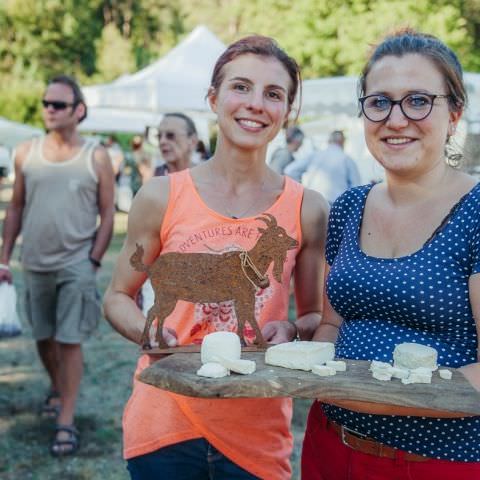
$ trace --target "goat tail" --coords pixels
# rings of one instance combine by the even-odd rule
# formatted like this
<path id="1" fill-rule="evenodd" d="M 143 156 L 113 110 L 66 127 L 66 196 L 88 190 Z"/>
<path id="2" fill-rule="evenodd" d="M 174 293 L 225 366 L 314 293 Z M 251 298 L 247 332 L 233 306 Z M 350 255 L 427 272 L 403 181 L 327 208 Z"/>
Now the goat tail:
<path id="1" fill-rule="evenodd" d="M 148 272 L 148 266 L 144 264 L 143 263 L 142 259 L 144 254 L 144 249 L 142 245 L 138 244 L 136 244 L 136 250 L 132 255 L 130 258 L 130 263 L 133 268 L 137 271 L 142 272 Z"/>

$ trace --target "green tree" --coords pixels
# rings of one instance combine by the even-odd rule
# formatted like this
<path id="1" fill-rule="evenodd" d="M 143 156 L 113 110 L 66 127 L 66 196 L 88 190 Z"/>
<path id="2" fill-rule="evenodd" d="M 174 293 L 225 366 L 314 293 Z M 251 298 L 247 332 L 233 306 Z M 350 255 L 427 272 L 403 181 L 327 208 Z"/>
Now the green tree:
<path id="1" fill-rule="evenodd" d="M 103 29 L 102 34 L 97 43 L 97 58 L 96 67 L 101 81 L 108 82 L 124 74 L 129 73 L 134 71 L 136 66 L 131 46 L 130 40 L 123 37 L 114 23 L 109 23 Z"/>

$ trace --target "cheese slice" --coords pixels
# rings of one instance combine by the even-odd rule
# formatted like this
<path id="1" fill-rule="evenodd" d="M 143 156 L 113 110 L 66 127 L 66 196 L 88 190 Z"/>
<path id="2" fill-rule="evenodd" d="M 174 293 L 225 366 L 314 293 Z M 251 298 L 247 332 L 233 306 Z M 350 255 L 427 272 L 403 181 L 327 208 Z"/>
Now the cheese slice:
<path id="1" fill-rule="evenodd" d="M 372 377 L 378 380 L 385 381 L 390 381 L 392 377 L 391 373 L 390 373 L 386 370 L 373 370 L 372 373 Z"/>
<path id="2" fill-rule="evenodd" d="M 388 371 L 392 376 L 394 378 L 401 379 L 406 378 L 410 375 L 410 371 L 407 369 L 396 367 L 391 366 L 389 370 Z"/>
<path id="3" fill-rule="evenodd" d="M 369 370 L 371 371 L 378 370 L 389 371 L 391 368 L 392 367 L 390 363 L 373 360 L 370 365 Z"/>
<path id="4" fill-rule="evenodd" d="M 336 369 L 333 367 L 328 366 L 324 365 L 313 365 L 312 369 L 312 373 L 313 373 L 319 376 L 331 376 L 336 375 Z"/>
<path id="5" fill-rule="evenodd" d="M 415 343 L 403 343 L 396 346 L 393 353 L 394 365 L 396 367 L 412 370 L 421 367 L 430 369 L 432 371 L 437 369 L 437 351 L 433 348 L 423 345 Z"/>
<path id="6" fill-rule="evenodd" d="M 336 371 L 346 371 L 346 369 L 347 365 L 345 361 L 337 360 L 339 361 L 332 360 L 326 362 L 326 366 L 332 368 Z"/>
<path id="7" fill-rule="evenodd" d="M 222 365 L 229 370 L 241 374 L 251 374 L 255 372 L 256 368 L 256 362 L 251 360 L 242 359 L 232 360 L 219 355 L 213 355 L 213 361 L 217 362 Z"/>
<path id="8" fill-rule="evenodd" d="M 439 372 L 440 377 L 443 379 L 450 380 L 452 377 L 452 371 L 451 371 L 447 369 L 440 369 Z"/>
<path id="9" fill-rule="evenodd" d="M 201 368 L 196 372 L 198 376 L 213 378 L 221 378 L 229 375 L 230 373 L 228 369 L 218 363 L 212 362 L 203 364 Z"/>
<path id="10" fill-rule="evenodd" d="M 329 342 L 299 341 L 277 344 L 267 349 L 265 356 L 265 363 L 286 368 L 310 371 L 314 365 L 321 365 L 333 359 L 335 355 L 335 351 L 334 344 Z"/>
<path id="11" fill-rule="evenodd" d="M 202 364 L 216 361 L 212 357 L 220 356 L 230 360 L 239 360 L 241 356 L 241 346 L 240 339 L 236 333 L 232 332 L 222 332 L 214 332 L 206 335 L 203 339 L 201 347 L 201 360 Z"/>
<path id="12" fill-rule="evenodd" d="M 409 376 L 406 378 L 402 378 L 401 381 L 403 384 L 424 383 L 431 383 L 432 373 L 430 370 L 428 373 L 426 373 L 411 371 Z"/>

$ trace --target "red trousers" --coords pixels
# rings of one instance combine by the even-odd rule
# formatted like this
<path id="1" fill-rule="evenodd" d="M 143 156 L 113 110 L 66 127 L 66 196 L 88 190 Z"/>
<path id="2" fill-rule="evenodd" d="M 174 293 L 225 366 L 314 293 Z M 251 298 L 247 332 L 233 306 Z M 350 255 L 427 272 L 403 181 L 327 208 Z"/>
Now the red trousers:
<path id="1" fill-rule="evenodd" d="M 432 459 L 421 462 L 406 461 L 403 457 L 404 452 L 399 449 L 399 456 L 395 459 L 383 458 L 359 452 L 343 444 L 338 434 L 327 425 L 327 421 L 319 402 L 315 402 L 310 410 L 303 444 L 302 459 L 302 480 L 480 480 L 480 462 L 460 462 Z"/>

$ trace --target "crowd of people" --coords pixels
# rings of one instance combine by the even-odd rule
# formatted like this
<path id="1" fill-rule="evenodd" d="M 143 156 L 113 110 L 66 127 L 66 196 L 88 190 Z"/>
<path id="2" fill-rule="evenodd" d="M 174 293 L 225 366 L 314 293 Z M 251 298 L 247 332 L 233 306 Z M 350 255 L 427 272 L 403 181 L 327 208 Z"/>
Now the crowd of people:
<path id="1" fill-rule="evenodd" d="M 140 346 L 151 299 L 146 302 L 146 272 L 133 269 L 131 260 L 140 245 L 147 266 L 163 255 L 188 255 L 242 251 L 257 276 L 264 270 L 270 281 L 256 291 L 255 319 L 265 340 L 272 344 L 300 340 L 336 342 L 336 356 L 347 359 L 391 361 L 395 344 L 413 341 L 436 348 L 441 365 L 458 368 L 475 390 L 480 391 L 480 186 L 476 180 L 453 165 L 446 152 L 467 102 L 462 69 L 455 53 L 435 37 L 408 29 L 389 35 L 373 49 L 360 77 L 359 102 L 367 147 L 385 172 L 385 181 L 362 186 L 355 163 L 343 150 L 345 139 L 342 131 L 331 132 L 327 148 L 306 159 L 294 157 L 305 137 L 297 126 L 286 129 L 286 145 L 275 152 L 267 164 L 267 148 L 289 120 L 301 80 L 299 65 L 270 38 L 254 34 L 231 44 L 216 61 L 207 98 L 218 125 L 218 137 L 212 157 L 199 141 L 194 122 L 186 114 L 174 112 L 164 115 L 156 133 L 163 162 L 156 166 L 143 148 L 142 137 L 132 139 L 132 157 L 140 178 L 129 213 L 128 231 L 103 301 L 105 317 L 119 334 Z M 42 411 L 56 421 L 56 432 L 49 451 L 57 457 L 75 453 L 80 442 L 73 418 L 83 369 L 82 344 L 95 329 L 101 311 L 94 279 L 112 235 L 115 184 L 126 162 L 113 136 L 102 147 L 81 137 L 76 130 L 88 110 L 77 82 L 64 75 L 51 79 L 42 99 L 46 136 L 17 146 L 13 197 L 6 214 L 0 258 L 0 281 L 12 282 L 9 264 L 17 236 L 22 233 L 22 258 L 26 291 L 26 310 L 40 358 L 51 383 Z M 145 353 L 138 360 L 132 391 L 123 415 L 124 453 L 131 479 L 253 479 L 286 480 L 290 477 L 292 399 L 284 398 L 201 399 L 178 395 L 140 382 L 136 376 L 157 359 Z M 307 480 L 423 479 L 456 480 L 480 478 L 480 417 L 454 412 L 353 401 L 347 397 L 326 403 L 320 398 L 311 406 L 302 451 L 302 479 Z M 213 330 L 237 331 L 237 319 L 248 317 L 247 304 L 221 301 L 218 315 L 189 302 L 172 303 L 161 335 L 169 347 L 196 343 Z M 280 263 L 251 253 L 260 235 L 271 235 L 270 251 L 286 248 Z M 287 319 L 292 278 L 296 303 L 296 320 Z M 254 342 L 255 331 L 245 328 L 246 342 Z M 159 292 L 156 300 L 165 306 L 171 299 Z M 234 292 L 229 275 L 220 278 Z"/>

